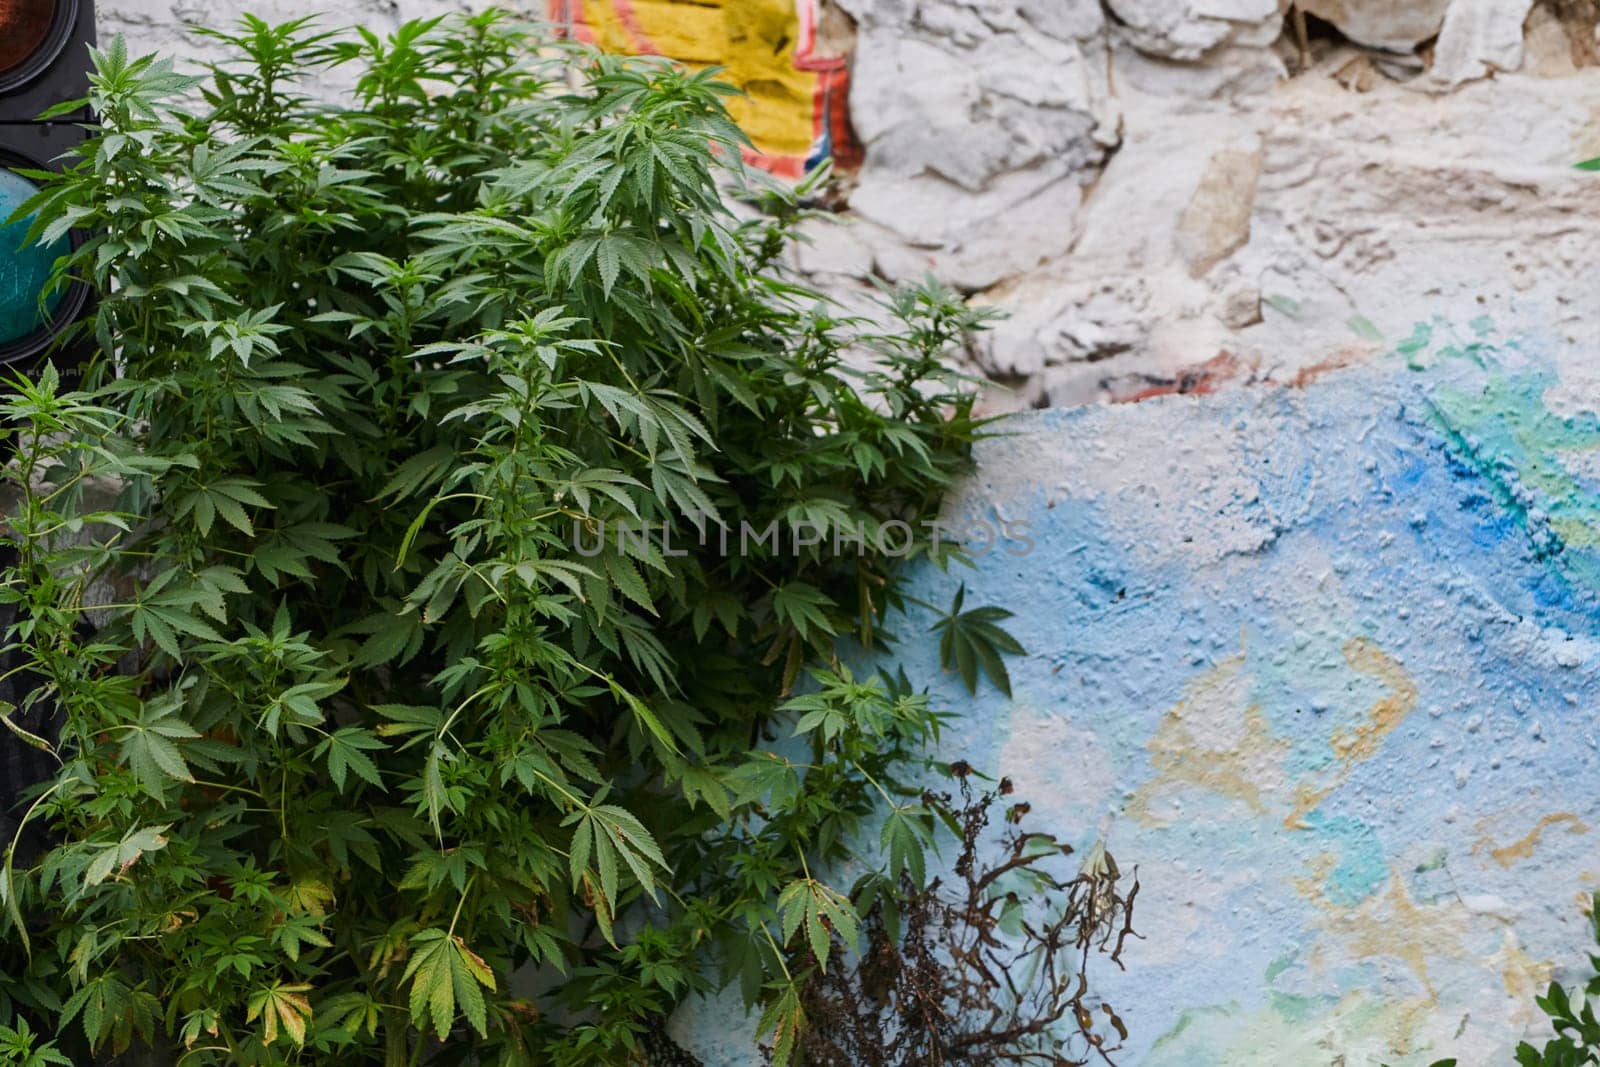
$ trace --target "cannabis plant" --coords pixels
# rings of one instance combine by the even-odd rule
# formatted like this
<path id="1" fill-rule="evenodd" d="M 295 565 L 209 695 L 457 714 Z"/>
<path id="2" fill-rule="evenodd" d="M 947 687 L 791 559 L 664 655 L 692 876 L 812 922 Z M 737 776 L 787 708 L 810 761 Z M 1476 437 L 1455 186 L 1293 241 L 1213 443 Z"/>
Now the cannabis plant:
<path id="1" fill-rule="evenodd" d="M 389 37 L 321 34 L 305 21 L 211 33 L 234 57 L 200 81 L 115 43 L 96 57 L 90 102 L 102 121 L 74 163 L 29 204 L 36 236 L 81 235 L 64 268 L 100 293 L 91 328 L 102 354 L 73 390 L 48 368 L 2 403 L 12 506 L 4 587 L 16 699 L 4 722 L 49 762 L 5 855 L 0 1043 L 81 1063 L 141 1043 L 181 1050 L 183 1064 L 629 1063 L 686 994 L 734 981 L 760 1013 L 760 1034 L 788 1061 L 806 1024 L 801 988 L 855 938 L 864 906 L 829 881 L 847 863 L 889 887 L 921 879 L 939 812 L 915 785 L 941 716 L 901 678 L 861 669 L 905 605 L 898 574 L 906 559 L 959 551 L 927 526 L 982 427 L 940 358 L 981 320 L 934 284 L 886 297 L 888 330 L 839 319 L 777 266 L 805 195 L 749 179 L 713 74 L 580 52 L 491 14 L 408 24 Z M 331 105 L 307 97 L 303 79 L 337 65 L 350 95 Z M 969 659 L 998 662 L 987 632 L 965 628 Z"/>

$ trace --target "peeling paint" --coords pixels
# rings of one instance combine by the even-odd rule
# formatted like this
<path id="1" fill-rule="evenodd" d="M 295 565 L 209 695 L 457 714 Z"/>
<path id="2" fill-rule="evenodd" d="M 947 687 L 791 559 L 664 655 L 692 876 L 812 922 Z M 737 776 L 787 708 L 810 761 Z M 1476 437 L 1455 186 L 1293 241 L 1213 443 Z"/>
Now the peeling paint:
<path id="1" fill-rule="evenodd" d="M 1573 812 L 1553 812 L 1540 818 L 1531 830 L 1515 841 L 1500 847 L 1493 847 L 1493 839 L 1485 836 L 1473 848 L 1474 853 L 1485 847 L 1497 864 L 1509 869 L 1513 864 L 1533 857 L 1536 848 L 1547 829 L 1554 826 L 1565 825 L 1570 833 L 1579 834 L 1587 833 L 1590 827 Z"/>

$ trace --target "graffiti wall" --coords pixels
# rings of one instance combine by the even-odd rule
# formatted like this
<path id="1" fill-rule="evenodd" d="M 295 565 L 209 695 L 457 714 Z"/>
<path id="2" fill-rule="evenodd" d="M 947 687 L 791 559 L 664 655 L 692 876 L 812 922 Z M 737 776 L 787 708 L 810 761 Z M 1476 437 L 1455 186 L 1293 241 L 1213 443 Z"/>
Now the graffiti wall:
<path id="1" fill-rule="evenodd" d="M 1600 825 L 1600 431 L 1592 385 L 1567 377 L 1537 344 L 1502 341 L 1484 320 L 1458 333 L 1439 323 L 1424 326 L 1380 360 L 1307 380 L 1033 416 L 1024 435 L 989 444 L 960 515 L 1030 522 L 1036 546 L 1026 557 L 991 553 L 968 579 L 969 595 L 1010 607 L 1031 655 L 1014 669 L 1015 702 L 935 684 L 968 725 L 951 747 L 1014 776 L 1046 823 L 1075 829 L 1084 845 L 1101 835 L 1124 865 L 1139 865 L 1142 941 L 1127 953 L 1127 973 L 1101 972 L 1134 1032 L 1124 1063 L 1181 1067 L 1338 1064 L 1504 1063 L 1538 1013 L 1532 999 L 1553 977 L 1579 978 L 1587 939 L 1581 904 L 1600 877 L 1595 835 Z M 930 599 L 947 596 L 954 577 L 928 576 Z"/>
<path id="2" fill-rule="evenodd" d="M 1034 545 L 997 546 L 966 574 L 922 573 L 917 594 L 943 604 L 964 579 L 970 602 L 1006 605 L 1029 654 L 1011 664 L 1015 700 L 985 689 L 975 699 L 939 669 L 934 649 L 905 644 L 907 673 L 962 716 L 943 751 L 1012 776 L 1037 828 L 1064 831 L 1082 849 L 1101 839 L 1142 884 L 1126 972 L 1100 967 L 1102 989 L 1132 1029 L 1118 1062 L 1146 1067 L 1421 1067 L 1452 1055 L 1463 1065 L 1508 1064 L 1517 1041 L 1546 1031 L 1533 999 L 1551 980 L 1587 978 L 1584 903 L 1600 877 L 1600 427 L 1593 370 L 1563 370 L 1540 344 L 1503 340 L 1484 320 L 1458 331 L 1434 322 L 1368 362 L 1280 382 L 1031 415 L 981 449 L 979 471 L 950 515 L 955 526 L 1025 527 Z M 685 1027 L 713 1065 L 754 1063 L 729 1037 L 748 1030 L 729 1020 Z"/>
<path id="3" fill-rule="evenodd" d="M 817 0 L 574 0 L 549 0 L 548 19 L 575 37 L 616 53 L 666 56 L 693 65 L 725 67 L 724 77 L 746 93 L 730 102 L 730 112 L 755 145 L 750 161 L 784 177 L 797 177 L 827 159 L 846 169 L 859 165 L 861 152 L 850 127 L 848 115 L 848 22 Z"/>

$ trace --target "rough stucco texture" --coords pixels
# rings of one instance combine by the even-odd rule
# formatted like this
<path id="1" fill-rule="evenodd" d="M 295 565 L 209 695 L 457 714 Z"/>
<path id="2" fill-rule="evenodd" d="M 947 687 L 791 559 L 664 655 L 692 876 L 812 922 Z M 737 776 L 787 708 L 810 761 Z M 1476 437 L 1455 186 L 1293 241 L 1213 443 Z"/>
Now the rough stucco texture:
<path id="1" fill-rule="evenodd" d="M 1504 1063 L 1538 1016 L 1531 1000 L 1553 977 L 1578 978 L 1588 937 L 1580 903 L 1599 878 L 1600 762 L 1593 716 L 1600 690 L 1600 421 L 1592 412 L 1565 413 L 1572 386 L 1549 348 L 1501 341 L 1483 319 L 1457 333 L 1441 323 L 1423 326 L 1379 361 L 1309 382 L 1032 416 L 1020 436 L 989 444 L 956 516 L 1030 522 L 1036 546 L 1026 557 L 991 553 L 968 580 L 969 597 L 1010 607 L 1031 654 L 1013 669 L 1016 700 L 965 694 L 942 679 L 935 688 L 969 723 L 950 751 L 1012 775 L 1042 821 L 1105 841 L 1125 865 L 1139 864 L 1142 941 L 1128 951 L 1126 974 L 1103 969 L 1106 990 L 1135 1031 L 1127 1063 L 1181 1067 L 1342 1064 Z M 930 600 L 948 595 L 952 578 L 928 575 Z M 934 662 L 912 663 L 923 679 L 938 678 Z"/>
<path id="2" fill-rule="evenodd" d="M 1032 543 L 1004 542 L 964 575 L 921 572 L 916 593 L 943 604 L 963 579 L 971 602 L 1006 605 L 1029 654 L 1013 663 L 1014 701 L 985 689 L 975 700 L 939 670 L 933 650 L 905 645 L 907 673 L 960 715 L 945 752 L 1012 776 L 1038 827 L 1066 833 L 1081 850 L 1099 839 L 1143 883 L 1126 972 L 1100 966 L 1101 989 L 1133 1031 L 1119 1062 L 1147 1067 L 1421 1067 L 1451 1055 L 1464 1065 L 1508 1064 L 1517 1041 L 1547 1032 L 1532 999 L 1554 979 L 1586 978 L 1586 894 L 1600 884 L 1600 754 L 1593 715 L 1600 689 L 1600 417 L 1567 410 L 1573 392 L 1593 396 L 1594 378 L 1564 374 L 1554 348 L 1504 340 L 1482 319 L 1456 331 L 1441 321 L 1421 326 L 1379 360 L 1308 381 L 1027 416 L 981 450 L 979 472 L 949 513 L 953 527 L 1026 523 Z M 678 1032 L 716 1067 L 756 1064 L 727 1002 L 679 1020 Z"/>

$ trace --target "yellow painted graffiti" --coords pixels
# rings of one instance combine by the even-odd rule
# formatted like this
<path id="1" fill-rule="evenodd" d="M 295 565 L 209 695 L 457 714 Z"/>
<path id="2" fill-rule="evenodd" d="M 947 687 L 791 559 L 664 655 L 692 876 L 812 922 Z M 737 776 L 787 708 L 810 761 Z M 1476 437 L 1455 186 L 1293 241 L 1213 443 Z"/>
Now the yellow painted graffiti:
<path id="1" fill-rule="evenodd" d="M 1549 983 L 1553 964 L 1520 941 L 1507 921 L 1456 891 L 1443 852 L 1424 854 L 1406 842 L 1385 842 L 1402 854 L 1385 855 L 1374 831 L 1335 804 L 1370 761 L 1379 760 L 1421 705 L 1420 687 L 1401 661 L 1369 638 L 1357 636 L 1313 648 L 1314 664 L 1342 668 L 1347 693 L 1363 692 L 1327 718 L 1290 718 L 1294 705 L 1268 705 L 1276 681 L 1300 668 L 1241 650 L 1194 676 L 1143 743 L 1150 772 L 1128 795 L 1122 812 L 1140 824 L 1139 841 L 1172 829 L 1215 845 L 1219 872 L 1202 915 L 1228 927 L 1257 897 L 1256 885 L 1285 880 L 1309 908 L 1292 950 L 1272 962 L 1265 975 L 1270 999 L 1254 1009 L 1208 1004 L 1186 1013 L 1145 1059 L 1151 1067 L 1187 1067 L 1202 1062 L 1242 1067 L 1277 1067 L 1285 1063 L 1363 1062 L 1432 1061 L 1447 1049 L 1470 1048 L 1478 1033 L 1536 1022 L 1531 999 Z M 1590 829 L 1572 812 L 1510 813 L 1477 826 L 1482 861 L 1510 867 Z M 1487 969 L 1507 995 L 1500 1013 L 1441 1014 L 1461 998 L 1454 986 L 1464 960 Z M 1330 981 L 1344 989 L 1345 975 L 1367 969 L 1384 976 L 1381 1002 L 1362 989 L 1329 996 Z M 1242 934 L 1219 930 L 1219 944 L 1245 947 L 1260 932 L 1248 918 Z M 1282 863 L 1287 850 L 1303 868 Z"/>
<path id="2" fill-rule="evenodd" d="M 1359 636 L 1347 642 L 1343 650 L 1344 659 L 1353 670 L 1377 679 L 1389 689 L 1389 694 L 1376 701 L 1369 710 L 1365 721 L 1352 729 L 1338 732 L 1332 737 L 1332 745 L 1339 758 L 1347 764 L 1365 760 L 1374 755 L 1385 737 L 1394 730 L 1415 707 L 1418 696 L 1417 687 L 1400 664 L 1368 639 Z"/>
<path id="3" fill-rule="evenodd" d="M 1456 902 L 1432 905 L 1419 904 L 1412 896 L 1399 867 L 1392 870 L 1387 890 L 1348 908 L 1321 901 L 1326 909 L 1319 925 L 1340 939 L 1349 955 L 1360 958 L 1392 958 L 1400 960 L 1424 988 L 1431 1002 L 1437 997 L 1428 968 L 1429 956 L 1457 957 L 1464 951 L 1463 940 L 1471 924 L 1465 908 Z"/>
<path id="4" fill-rule="evenodd" d="M 1355 765 L 1374 756 L 1384 740 L 1416 708 L 1418 688 L 1400 663 L 1366 638 L 1358 637 L 1345 642 L 1343 657 L 1352 670 L 1376 679 L 1388 689 L 1388 693 L 1374 701 L 1361 722 L 1348 729 L 1341 729 L 1330 738 L 1330 745 L 1340 762 L 1335 780 L 1318 788 L 1306 782 L 1297 783 L 1294 807 L 1284 821 L 1285 827 L 1304 830 L 1306 817 L 1334 790 L 1347 780 Z"/>
<path id="5" fill-rule="evenodd" d="M 1565 824 L 1570 834 L 1586 834 L 1589 828 L 1576 814 L 1569 812 L 1553 812 L 1542 817 L 1528 832 L 1518 839 L 1501 847 L 1495 847 L 1493 838 L 1486 834 L 1478 839 L 1472 850 L 1474 854 L 1486 849 L 1497 864 L 1507 869 L 1517 862 L 1531 857 L 1546 830 L 1552 827 Z"/>
<path id="6" fill-rule="evenodd" d="M 1261 707 L 1248 699 L 1249 677 L 1246 671 L 1246 656 L 1242 653 L 1224 659 L 1189 685 L 1183 697 L 1164 717 L 1147 746 L 1155 776 L 1132 796 L 1125 812 L 1147 825 L 1167 825 L 1171 820 L 1154 810 L 1157 799 L 1191 786 L 1242 803 L 1256 816 L 1268 812 L 1262 793 L 1277 783 L 1276 769 L 1287 746 L 1273 740 Z"/>
<path id="7" fill-rule="evenodd" d="M 1255 815 L 1265 815 L 1271 807 L 1283 813 L 1282 824 L 1287 829 L 1305 829 L 1305 818 L 1349 778 L 1356 765 L 1374 756 L 1384 741 L 1417 706 L 1417 686 L 1397 661 L 1364 637 L 1355 637 L 1344 644 L 1343 657 L 1353 671 L 1376 679 L 1388 690 L 1371 704 L 1358 722 L 1333 734 L 1327 741 L 1336 759 L 1330 775 L 1319 775 L 1320 780 L 1288 781 L 1281 761 L 1289 746 L 1286 740 L 1275 736 L 1260 705 L 1249 697 L 1250 681 L 1244 652 L 1224 659 L 1191 683 L 1183 697 L 1164 717 L 1147 747 L 1155 775 L 1131 797 L 1125 811 L 1146 825 L 1165 825 L 1169 820 L 1156 813 L 1156 800 L 1191 787 L 1243 803 Z M 1278 794 L 1275 802 L 1269 805 L 1268 794 Z"/>
<path id="8" fill-rule="evenodd" d="M 615 53 L 666 56 L 694 67 L 722 66 L 725 78 L 746 94 L 729 102 L 730 113 L 757 148 L 752 161 L 784 176 L 796 176 L 825 156 L 848 168 L 858 161 L 859 151 L 849 130 L 846 107 L 847 69 L 842 41 L 829 41 L 826 27 L 819 26 L 817 0 L 550 0 L 550 19 L 576 37 Z"/>

